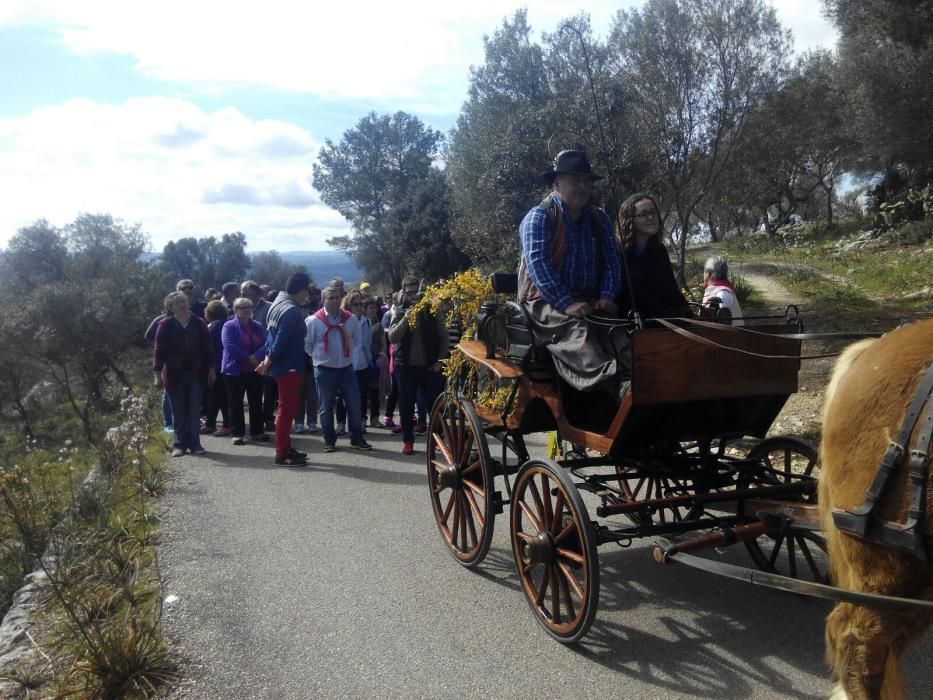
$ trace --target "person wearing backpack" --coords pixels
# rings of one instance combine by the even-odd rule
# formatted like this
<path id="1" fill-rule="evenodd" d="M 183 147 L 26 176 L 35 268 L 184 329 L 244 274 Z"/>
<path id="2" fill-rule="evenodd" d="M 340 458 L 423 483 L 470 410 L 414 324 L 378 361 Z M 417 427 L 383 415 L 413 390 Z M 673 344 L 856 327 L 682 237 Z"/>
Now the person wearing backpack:
<path id="1" fill-rule="evenodd" d="M 602 177 L 594 174 L 583 150 L 564 150 L 555 157 L 552 170 L 543 174 L 543 179 L 554 188 L 545 199 L 526 214 L 519 227 L 522 255 L 519 271 L 518 300 L 527 310 L 536 342 L 550 351 L 557 374 L 573 388 L 580 391 L 600 390 L 620 397 L 627 386 L 622 368 L 623 356 L 613 345 L 605 329 L 586 320 L 588 315 L 615 316 L 617 309 L 614 300 L 622 285 L 623 273 L 616 236 L 607 213 L 592 204 L 593 183 Z"/>

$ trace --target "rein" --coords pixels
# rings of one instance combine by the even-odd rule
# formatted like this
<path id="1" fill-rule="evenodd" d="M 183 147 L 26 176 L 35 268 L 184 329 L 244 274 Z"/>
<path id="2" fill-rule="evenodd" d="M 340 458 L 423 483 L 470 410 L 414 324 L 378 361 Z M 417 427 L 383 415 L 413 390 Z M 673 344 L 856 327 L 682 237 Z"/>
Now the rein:
<path id="1" fill-rule="evenodd" d="M 758 353 L 721 344 L 685 329 L 671 322 L 677 321 L 701 327 L 740 334 L 749 334 L 761 336 L 784 338 L 791 340 L 807 340 L 852 339 L 879 338 L 883 333 L 790 333 L 786 334 L 766 333 L 755 331 L 748 327 L 729 326 L 722 324 L 684 318 L 666 319 L 652 319 L 664 327 L 688 339 L 707 346 L 763 359 L 788 360 L 805 360 L 829 358 L 838 356 L 840 352 L 806 355 L 774 355 Z M 611 325 L 603 322 L 597 322 L 597 325 Z"/>
<path id="2" fill-rule="evenodd" d="M 655 321 L 664 327 L 684 337 L 703 345 L 762 359 L 787 360 L 806 360 L 830 358 L 839 356 L 841 352 L 806 355 L 773 355 L 758 353 L 718 343 L 679 326 L 672 321 L 733 333 L 783 338 L 791 340 L 853 340 L 882 337 L 883 333 L 855 332 L 789 333 L 785 334 L 760 332 L 745 326 L 740 327 L 686 318 L 673 318 L 669 319 L 655 318 L 646 320 Z M 633 329 L 637 324 L 633 322 L 593 315 L 589 315 L 584 318 L 592 325 L 608 328 L 612 331 L 620 328 Z"/>

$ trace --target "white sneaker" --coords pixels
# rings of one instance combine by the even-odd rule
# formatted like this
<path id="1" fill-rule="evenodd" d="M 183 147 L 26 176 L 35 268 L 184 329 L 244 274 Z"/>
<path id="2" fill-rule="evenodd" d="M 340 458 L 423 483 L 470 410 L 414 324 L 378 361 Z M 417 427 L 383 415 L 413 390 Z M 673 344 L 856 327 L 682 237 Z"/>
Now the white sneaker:
<path id="1" fill-rule="evenodd" d="M 296 434 L 302 434 L 306 432 L 304 424 L 299 422 L 295 422 L 292 432 Z"/>

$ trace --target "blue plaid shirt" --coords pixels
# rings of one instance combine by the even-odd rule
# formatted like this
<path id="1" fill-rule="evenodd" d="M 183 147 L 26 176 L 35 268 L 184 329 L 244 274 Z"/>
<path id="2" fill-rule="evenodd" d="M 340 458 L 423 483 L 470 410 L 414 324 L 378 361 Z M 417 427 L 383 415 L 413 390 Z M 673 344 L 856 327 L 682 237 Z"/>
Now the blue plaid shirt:
<path id="1" fill-rule="evenodd" d="M 566 211 L 559 197 L 552 193 L 549 198 L 529 211 L 521 222 L 519 230 L 522 249 L 527 270 L 542 299 L 557 310 L 564 311 L 573 301 L 590 300 L 596 297 L 613 301 L 621 285 L 622 272 L 616 239 L 611 222 L 603 210 L 585 207 L 579 228 Z M 566 249 L 560 271 L 555 271 L 552 263 L 553 235 L 546 210 L 555 199 L 563 218 Z M 598 249 L 595 235 L 602 235 L 602 270 L 597 270 Z M 592 211 L 598 212 L 598 221 L 593 221 Z"/>

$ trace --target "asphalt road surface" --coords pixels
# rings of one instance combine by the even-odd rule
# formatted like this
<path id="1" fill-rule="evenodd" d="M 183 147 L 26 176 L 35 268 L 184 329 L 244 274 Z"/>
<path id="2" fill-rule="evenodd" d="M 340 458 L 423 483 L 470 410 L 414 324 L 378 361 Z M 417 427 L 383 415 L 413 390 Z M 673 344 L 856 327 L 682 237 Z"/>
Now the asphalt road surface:
<path id="1" fill-rule="evenodd" d="M 735 582 L 681 566 L 664 567 L 652 561 L 650 543 L 600 547 L 601 592 L 597 620 L 583 642 L 571 648 L 555 642 L 538 626 L 520 590 L 509 543 L 507 514 L 498 516 L 492 549 L 478 571 L 465 570 L 452 559 L 440 539 L 427 494 L 423 439 L 418 439 L 414 457 L 400 455 L 400 437 L 370 428 L 371 453 L 355 452 L 342 437 L 339 452 L 323 455 L 319 436 L 297 436 L 294 444 L 310 453 L 310 465 L 302 468 L 275 468 L 270 444 L 234 447 L 228 438 L 204 437 L 207 456 L 172 459 L 175 478 L 166 497 L 160 558 L 166 594 L 178 598 L 166 607 L 165 628 L 181 659 L 182 680 L 169 694 L 176 698 L 460 698 L 464 697 L 657 698 L 826 698 L 831 688 L 823 658 L 823 622 L 830 604 Z M 912 697 L 933 697 L 933 670 L 930 666 L 930 636 L 904 660 Z"/>

